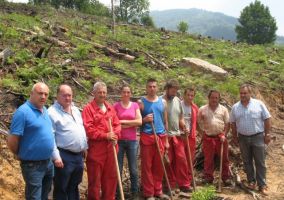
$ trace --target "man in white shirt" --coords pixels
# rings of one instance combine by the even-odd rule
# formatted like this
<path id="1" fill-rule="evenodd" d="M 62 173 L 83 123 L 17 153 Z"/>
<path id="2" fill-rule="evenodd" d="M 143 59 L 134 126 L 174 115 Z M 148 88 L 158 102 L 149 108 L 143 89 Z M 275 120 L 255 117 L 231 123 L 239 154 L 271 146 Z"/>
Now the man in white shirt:
<path id="1" fill-rule="evenodd" d="M 57 149 L 54 152 L 55 158 L 54 162 L 55 168 L 54 187 L 54 191 L 53 195 L 55 200 L 69 200 L 67 199 L 79 200 L 79 194 L 78 185 L 81 183 L 83 174 L 84 166 L 83 161 L 85 152 L 87 148 L 87 142 L 86 135 L 80 111 L 77 107 L 73 105 L 72 101 L 73 93 L 71 87 L 65 84 L 63 84 L 58 87 L 57 94 L 57 100 L 48 110 L 49 115 L 52 122 L 53 130 L 55 137 Z"/>

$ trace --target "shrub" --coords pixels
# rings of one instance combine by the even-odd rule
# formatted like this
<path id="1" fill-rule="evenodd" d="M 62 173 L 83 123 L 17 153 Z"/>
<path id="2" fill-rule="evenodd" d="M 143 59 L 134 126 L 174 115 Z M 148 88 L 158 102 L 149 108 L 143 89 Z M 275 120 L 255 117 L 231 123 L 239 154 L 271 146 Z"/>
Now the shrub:
<path id="1" fill-rule="evenodd" d="M 199 190 L 192 193 L 192 200 L 213 200 L 215 197 L 216 190 L 215 190 L 214 186 L 210 186 L 200 189 Z"/>

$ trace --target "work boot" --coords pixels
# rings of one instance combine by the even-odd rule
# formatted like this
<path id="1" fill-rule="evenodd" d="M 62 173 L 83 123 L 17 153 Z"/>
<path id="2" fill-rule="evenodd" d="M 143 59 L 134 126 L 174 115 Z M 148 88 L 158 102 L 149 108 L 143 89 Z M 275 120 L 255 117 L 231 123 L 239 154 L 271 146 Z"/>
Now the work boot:
<path id="1" fill-rule="evenodd" d="M 189 193 L 193 191 L 192 190 L 191 186 L 187 187 L 180 187 L 180 191 L 185 193 Z"/>
<path id="2" fill-rule="evenodd" d="M 168 200 L 171 198 L 167 195 L 162 193 L 162 194 L 155 196 L 156 197 L 159 199 L 164 200 Z"/>
<path id="3" fill-rule="evenodd" d="M 228 178 L 230 179 L 223 180 L 224 186 L 229 187 L 234 185 L 233 181 L 231 180 L 233 179 Z"/>
<path id="4" fill-rule="evenodd" d="M 133 193 L 131 195 L 131 200 L 139 200 L 140 198 L 139 197 L 139 193 L 137 192 Z"/>

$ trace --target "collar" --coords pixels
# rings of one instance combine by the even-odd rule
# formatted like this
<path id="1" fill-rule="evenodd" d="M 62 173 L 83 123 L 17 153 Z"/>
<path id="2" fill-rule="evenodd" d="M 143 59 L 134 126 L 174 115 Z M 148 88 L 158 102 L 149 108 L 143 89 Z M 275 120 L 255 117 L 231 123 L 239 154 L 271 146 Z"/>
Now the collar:
<path id="1" fill-rule="evenodd" d="M 26 102 L 28 106 L 34 110 L 36 110 L 42 113 L 46 112 L 45 111 L 45 107 L 43 105 L 42 111 L 36 107 L 35 108 L 34 104 L 31 103 L 30 100 L 27 100 Z"/>
<path id="2" fill-rule="evenodd" d="M 95 100 L 94 99 L 91 103 L 91 104 L 95 110 L 100 111 L 101 109 L 97 104 Z M 109 110 L 110 112 L 111 108 L 110 104 L 106 101 L 105 100 L 104 104 L 108 112 Z"/>
<path id="3" fill-rule="evenodd" d="M 57 99 L 54 103 L 54 106 L 58 109 L 64 112 L 67 112 L 65 111 L 64 110 L 64 109 L 62 105 L 58 103 Z M 71 110 L 73 111 L 74 104 L 72 101 L 71 106 Z"/>
<path id="4" fill-rule="evenodd" d="M 252 102 L 252 98 L 250 97 L 248 104 L 245 106 L 240 100 L 240 103 L 242 106 L 247 108 L 251 103 Z"/>

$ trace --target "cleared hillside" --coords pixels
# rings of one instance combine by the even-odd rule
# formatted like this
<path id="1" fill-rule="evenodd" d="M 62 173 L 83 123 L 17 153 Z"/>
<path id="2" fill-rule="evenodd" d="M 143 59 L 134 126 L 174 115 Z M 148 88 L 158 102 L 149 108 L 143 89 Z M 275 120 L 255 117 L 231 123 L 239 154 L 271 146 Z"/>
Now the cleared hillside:
<path id="1" fill-rule="evenodd" d="M 238 100 L 238 88 L 241 83 L 247 82 L 254 86 L 256 95 L 268 104 L 273 115 L 274 123 L 277 127 L 283 124 L 284 114 L 284 48 L 272 46 L 250 45 L 210 39 L 209 38 L 152 29 L 137 25 L 130 25 L 119 23 L 116 27 L 116 34 L 112 35 L 110 19 L 81 14 L 71 10 L 56 10 L 50 7 L 34 7 L 22 4 L 0 3 L 0 52 L 6 50 L 10 56 L 1 59 L 0 74 L 0 127 L 8 130 L 12 113 L 26 99 L 33 84 L 37 81 L 44 81 L 49 85 L 51 92 L 48 103 L 52 103 L 58 85 L 63 82 L 69 83 L 75 89 L 75 103 L 82 107 L 90 98 L 89 93 L 95 81 L 102 80 L 106 82 L 113 101 L 118 94 L 118 88 L 125 82 L 129 83 L 133 88 L 134 95 L 139 97 L 144 94 L 145 82 L 150 76 L 157 79 L 161 89 L 167 79 L 174 78 L 178 79 L 182 87 L 195 86 L 198 91 L 196 99 L 197 105 L 205 104 L 208 90 L 214 88 L 220 90 L 223 97 L 222 102 L 229 106 Z M 1 136 L 0 175 L 0 199 L 21 199 L 23 194 L 23 183 L 20 175 L 19 166 L 7 149 L 4 137 Z M 221 67 L 229 73 L 228 77 L 216 77 L 211 74 L 195 70 L 189 67 L 184 67 L 180 60 L 185 57 L 193 57 L 202 59 Z M 284 141 L 283 137 L 279 137 L 278 145 Z M 279 168 L 274 174 L 280 173 Z"/>

